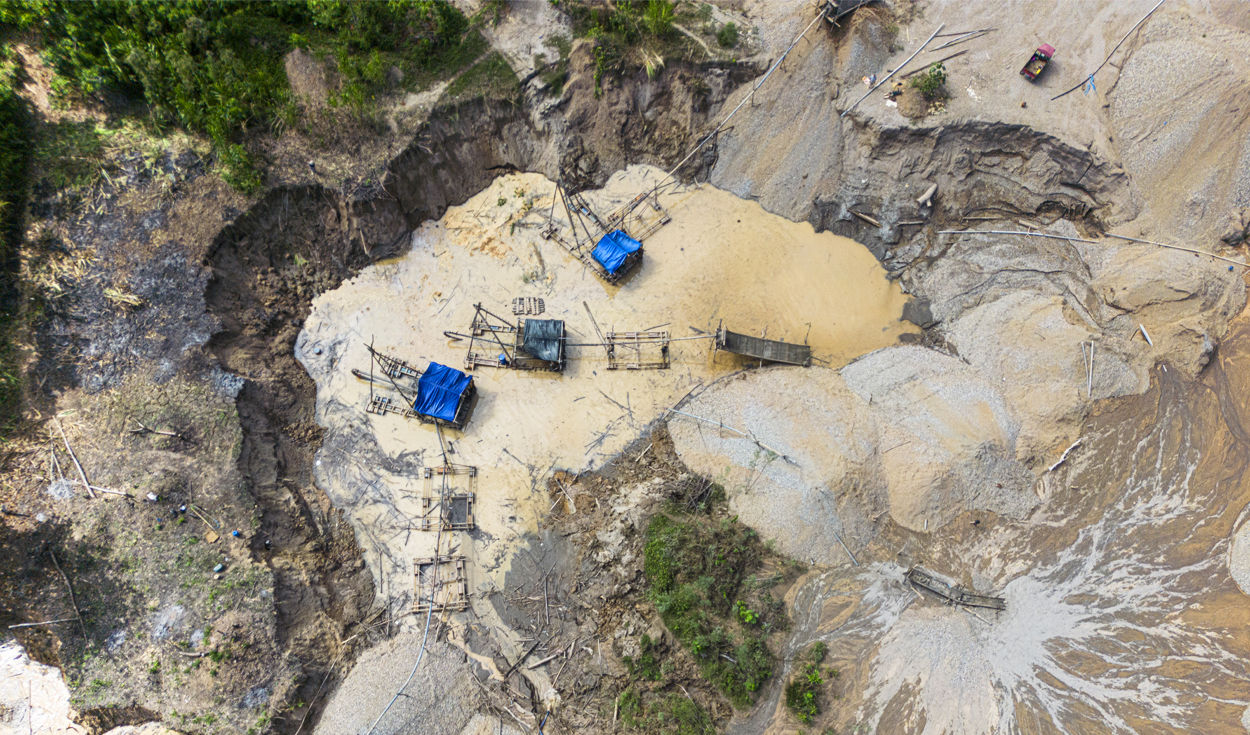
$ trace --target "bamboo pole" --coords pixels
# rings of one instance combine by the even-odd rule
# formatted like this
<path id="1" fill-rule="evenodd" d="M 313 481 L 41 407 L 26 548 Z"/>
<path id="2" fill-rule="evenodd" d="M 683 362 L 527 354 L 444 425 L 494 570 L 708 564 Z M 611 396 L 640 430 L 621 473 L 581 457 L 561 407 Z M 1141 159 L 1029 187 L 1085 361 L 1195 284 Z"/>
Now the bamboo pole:
<path id="1" fill-rule="evenodd" d="M 1018 231 L 972 230 L 948 230 L 946 231 L 939 231 L 935 234 L 991 234 L 1010 235 L 1031 236 L 1094 244 L 1097 244 L 1098 241 L 1070 237 L 1038 232 Z"/>
<path id="2" fill-rule="evenodd" d="M 787 462 L 798 467 L 798 463 L 793 460 L 783 453 L 766 445 L 761 442 L 751 434 L 728 426 L 721 422 L 709 419 L 674 409 L 667 409 L 669 412 L 674 413 L 698 420 L 717 425 L 722 428 L 738 434 L 748 439 L 763 449 L 777 455 Z"/>
<path id="3" fill-rule="evenodd" d="M 1111 51 L 1103 62 L 1080 83 L 1072 88 L 1056 96 L 1051 98 L 1052 102 L 1080 88 L 1109 62 L 1114 53 L 1135 30 L 1161 6 L 1167 0 L 1160 0 L 1149 12 L 1138 21 Z"/>
<path id="4" fill-rule="evenodd" d="M 1214 258 L 1245 268 L 1250 266 L 1249 264 L 1231 259 L 1211 253 L 1194 249 L 1151 241 L 1110 233 L 1104 233 L 1105 235 L 1129 241 L 1145 244 L 1149 244 L 1164 248 L 1176 250 Z"/>
<path id="5" fill-rule="evenodd" d="M 773 65 L 769 70 L 735 108 L 720 123 L 713 131 L 706 136 L 675 166 L 654 186 L 653 193 L 669 179 L 697 152 L 722 129 L 735 114 L 749 101 L 753 99 L 754 94 L 782 63 L 795 46 L 817 22 L 827 16 L 823 10 L 794 40 L 790 46 Z"/>

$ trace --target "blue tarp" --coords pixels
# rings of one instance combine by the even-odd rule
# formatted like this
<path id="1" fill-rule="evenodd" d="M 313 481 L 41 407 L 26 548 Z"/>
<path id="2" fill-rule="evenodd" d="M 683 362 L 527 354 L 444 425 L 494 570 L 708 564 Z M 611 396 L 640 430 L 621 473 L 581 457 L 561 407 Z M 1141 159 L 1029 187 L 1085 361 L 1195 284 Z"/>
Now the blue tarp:
<path id="1" fill-rule="evenodd" d="M 601 264 L 609 274 L 615 275 L 625 261 L 627 256 L 641 249 L 641 243 L 620 230 L 615 230 L 606 234 L 597 244 L 592 254 L 595 260 Z"/>
<path id="2" fill-rule="evenodd" d="M 418 381 L 417 397 L 414 403 L 414 410 L 423 415 L 448 421 L 455 420 L 461 397 L 471 382 L 471 377 L 460 371 L 437 363 L 431 362 Z"/>

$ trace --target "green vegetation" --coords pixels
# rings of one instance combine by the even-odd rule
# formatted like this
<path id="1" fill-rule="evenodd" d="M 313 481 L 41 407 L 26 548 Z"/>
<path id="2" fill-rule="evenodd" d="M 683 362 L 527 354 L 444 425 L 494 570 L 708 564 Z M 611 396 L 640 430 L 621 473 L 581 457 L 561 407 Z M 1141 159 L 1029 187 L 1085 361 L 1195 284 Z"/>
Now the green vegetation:
<path id="1" fill-rule="evenodd" d="M 644 65 L 652 76 L 663 64 L 664 55 L 675 50 L 673 22 L 675 4 L 667 0 L 620 0 L 614 4 L 591 5 L 583 0 L 556 0 L 554 4 L 563 10 L 572 19 L 576 36 L 594 39 L 595 43 L 595 94 L 601 94 L 603 80 L 606 76 L 622 73 L 630 63 Z"/>
<path id="2" fill-rule="evenodd" d="M 949 97 L 945 87 L 947 75 L 944 65 L 939 62 L 933 64 L 923 73 L 913 79 L 911 85 L 918 90 L 927 101 L 932 102 L 943 100 Z"/>
<path id="3" fill-rule="evenodd" d="M 444 97 L 453 100 L 462 100 L 477 97 L 512 98 L 519 92 L 519 79 L 504 57 L 498 52 L 493 52 L 466 71 L 448 86 Z"/>
<path id="4" fill-rule="evenodd" d="M 656 653 L 656 645 L 649 636 L 644 634 L 640 641 L 640 655 L 636 661 L 628 656 L 622 658 L 631 676 L 656 681 L 661 680 L 661 666 Z"/>
<path id="5" fill-rule="evenodd" d="M 546 58 L 544 54 L 535 54 L 535 68 L 543 68 L 539 73 L 539 77 L 547 87 L 548 94 L 552 96 L 558 96 L 562 95 L 564 85 L 569 76 L 568 65 L 569 56 L 571 52 L 572 42 L 567 36 L 556 36 L 549 41 L 556 47 L 558 54 L 557 60 L 546 66 Z"/>
<path id="6" fill-rule="evenodd" d="M 776 607 L 766 617 L 757 612 L 764 604 L 744 602 L 742 598 L 756 590 L 745 582 L 763 563 L 766 551 L 756 532 L 731 518 L 716 519 L 706 514 L 675 511 L 655 516 L 648 527 L 643 566 L 652 598 L 666 626 L 694 656 L 704 677 L 722 691 L 736 707 L 745 708 L 754 702 L 755 694 L 771 674 L 774 658 L 764 641 L 768 634 L 782 625 L 785 613 Z"/>
<path id="7" fill-rule="evenodd" d="M 630 688 L 620 694 L 616 703 L 620 723 L 624 728 L 669 735 L 714 735 L 716 730 L 711 718 L 704 709 L 687 697 L 674 693 L 645 700 L 636 689 Z"/>
<path id="8" fill-rule="evenodd" d="M 787 685 L 785 691 L 785 701 L 787 706 L 802 723 L 809 724 L 815 716 L 819 714 L 822 697 L 822 688 L 825 682 L 820 672 L 820 666 L 826 657 L 828 649 L 825 643 L 817 642 L 804 653 L 801 666 L 794 677 Z M 839 672 L 835 669 L 829 669 L 827 673 L 832 678 L 839 677 Z"/>
<path id="9" fill-rule="evenodd" d="M 718 31 L 716 35 L 718 44 L 723 48 L 732 48 L 737 46 L 739 42 L 739 29 L 735 23 L 729 22 Z"/>
<path id="10" fill-rule="evenodd" d="M 341 87 L 330 103 L 363 115 L 386 85 L 392 67 L 414 85 L 463 67 L 483 52 L 486 44 L 467 18 L 450 3 L 427 0 L 391 0 L 387 2 L 352 2 L 345 0 L 287 0 L 283 2 L 248 2 L 244 0 L 174 0 L 138 1 L 14 0 L 0 4 L 0 25 L 37 33 L 43 54 L 58 75 L 53 87 L 69 95 L 92 99 L 119 95 L 147 103 L 147 119 L 158 128 L 173 124 L 208 136 L 217 148 L 223 177 L 236 188 L 253 192 L 262 183 L 257 161 L 242 143 L 248 126 L 291 123 L 292 105 L 282 58 L 296 46 L 331 64 Z M 498 16 L 500 2 L 489 4 Z"/>

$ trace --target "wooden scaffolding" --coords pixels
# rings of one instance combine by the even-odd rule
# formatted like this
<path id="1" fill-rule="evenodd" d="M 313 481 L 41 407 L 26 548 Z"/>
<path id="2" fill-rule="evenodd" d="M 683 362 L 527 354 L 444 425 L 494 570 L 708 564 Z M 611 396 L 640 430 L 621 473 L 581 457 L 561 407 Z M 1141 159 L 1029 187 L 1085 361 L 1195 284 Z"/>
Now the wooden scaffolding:
<path id="1" fill-rule="evenodd" d="M 565 365 L 563 322 L 561 328 L 559 355 L 556 360 L 545 360 L 527 353 L 524 348 L 526 319 L 520 319 L 514 323 L 484 308 L 477 303 L 468 336 L 446 331 L 447 336 L 457 339 L 468 338 L 470 342 L 465 361 L 466 370 L 472 371 L 476 367 L 496 367 L 521 370 L 537 370 L 561 372 Z"/>
<path id="2" fill-rule="evenodd" d="M 669 346 L 670 336 L 668 331 L 638 331 L 620 332 L 611 331 L 606 334 L 608 370 L 623 369 L 629 370 L 652 369 L 666 369 L 670 367 Z"/>
<path id="3" fill-rule="evenodd" d="M 672 219 L 661 206 L 654 192 L 644 192 L 604 217 L 597 214 L 581 193 L 569 193 L 558 181 L 548 222 L 540 233 L 542 237 L 556 242 L 606 282 L 615 283 L 632 271 L 642 259 L 641 249 L 627 257 L 623 265 L 611 273 L 592 256 L 595 248 L 604 235 L 619 230 L 640 243 Z M 561 203 L 569 217 L 567 238 L 556 224 L 555 211 L 557 201 Z M 655 214 L 648 215 L 644 204 L 649 205 Z"/>

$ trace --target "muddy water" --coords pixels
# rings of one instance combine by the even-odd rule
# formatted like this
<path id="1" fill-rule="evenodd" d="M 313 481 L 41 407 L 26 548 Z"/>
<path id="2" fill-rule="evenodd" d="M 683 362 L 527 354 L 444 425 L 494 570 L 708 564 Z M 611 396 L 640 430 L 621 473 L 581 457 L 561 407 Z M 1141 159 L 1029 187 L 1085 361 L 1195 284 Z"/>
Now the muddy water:
<path id="1" fill-rule="evenodd" d="M 1230 537 L 1243 521 L 1250 493 L 1246 431 L 1250 414 L 1250 318 L 1242 314 L 1214 363 L 1196 384 L 1186 384 L 1164 368 L 1156 372 L 1149 393 L 1122 402 L 1089 421 L 1067 464 L 1046 478 L 1050 501 L 1025 523 L 972 525 L 965 519 L 932 536 L 899 532 L 854 574 L 813 574 L 794 597 L 798 631 L 791 647 L 797 651 L 816 639 L 828 641 L 843 676 L 834 685 L 844 696 L 830 715 L 833 721 L 891 733 L 1243 733 L 1242 717 L 1250 701 L 1250 602 L 1229 575 Z M 959 611 L 918 595 L 903 582 L 903 572 L 915 562 L 983 591 L 1000 594 L 1008 601 L 1005 613 Z M 791 732 L 773 699 L 735 727 L 734 732 Z"/>
<path id="2" fill-rule="evenodd" d="M 462 369 L 469 343 L 445 338 L 443 331 L 468 332 L 475 302 L 512 321 L 511 299 L 526 295 L 545 299 L 545 318 L 565 319 L 572 344 L 599 341 L 583 305 L 588 305 L 602 330 L 668 329 L 675 337 L 698 337 L 723 323 L 734 331 L 811 344 L 815 360 L 836 367 L 866 352 L 895 343 L 911 327 L 899 321 L 905 299 L 864 246 L 768 214 L 759 206 L 708 186 L 670 191 L 659 198 L 673 220 L 646 240 L 642 268 L 618 286 L 607 286 L 557 245 L 538 236 L 550 206 L 554 185 L 538 175 L 505 175 L 472 200 L 414 232 L 410 255 L 371 267 L 349 283 L 316 299 L 295 351 L 318 386 L 317 419 L 328 431 L 317 465 L 317 480 L 337 505 L 348 510 L 377 577 L 379 593 L 399 612 L 412 603 L 412 558 L 432 555 L 436 535 L 411 529 L 421 513 L 422 468 L 442 464 L 438 437 L 431 427 L 396 417 L 365 414 L 370 387 L 350 375 L 351 368 L 369 371 L 368 344 L 421 366 L 431 360 Z M 445 432 L 453 462 L 479 467 L 476 532 L 444 535 L 441 551 L 470 557 L 470 590 L 481 593 L 500 583 L 514 545 L 551 509 L 545 482 L 553 469 L 583 470 L 601 465 L 639 435 L 643 428 L 692 391 L 746 365 L 739 357 L 713 353 L 708 338 L 671 343 L 672 368 L 664 371 L 607 371 L 605 352 L 600 347 L 569 347 L 571 359 L 563 375 L 478 368 L 475 373 L 480 399 L 466 432 Z M 601 212 L 609 211 L 650 185 L 660 172 L 639 166 L 617 175 L 604 190 L 586 196 Z"/>

